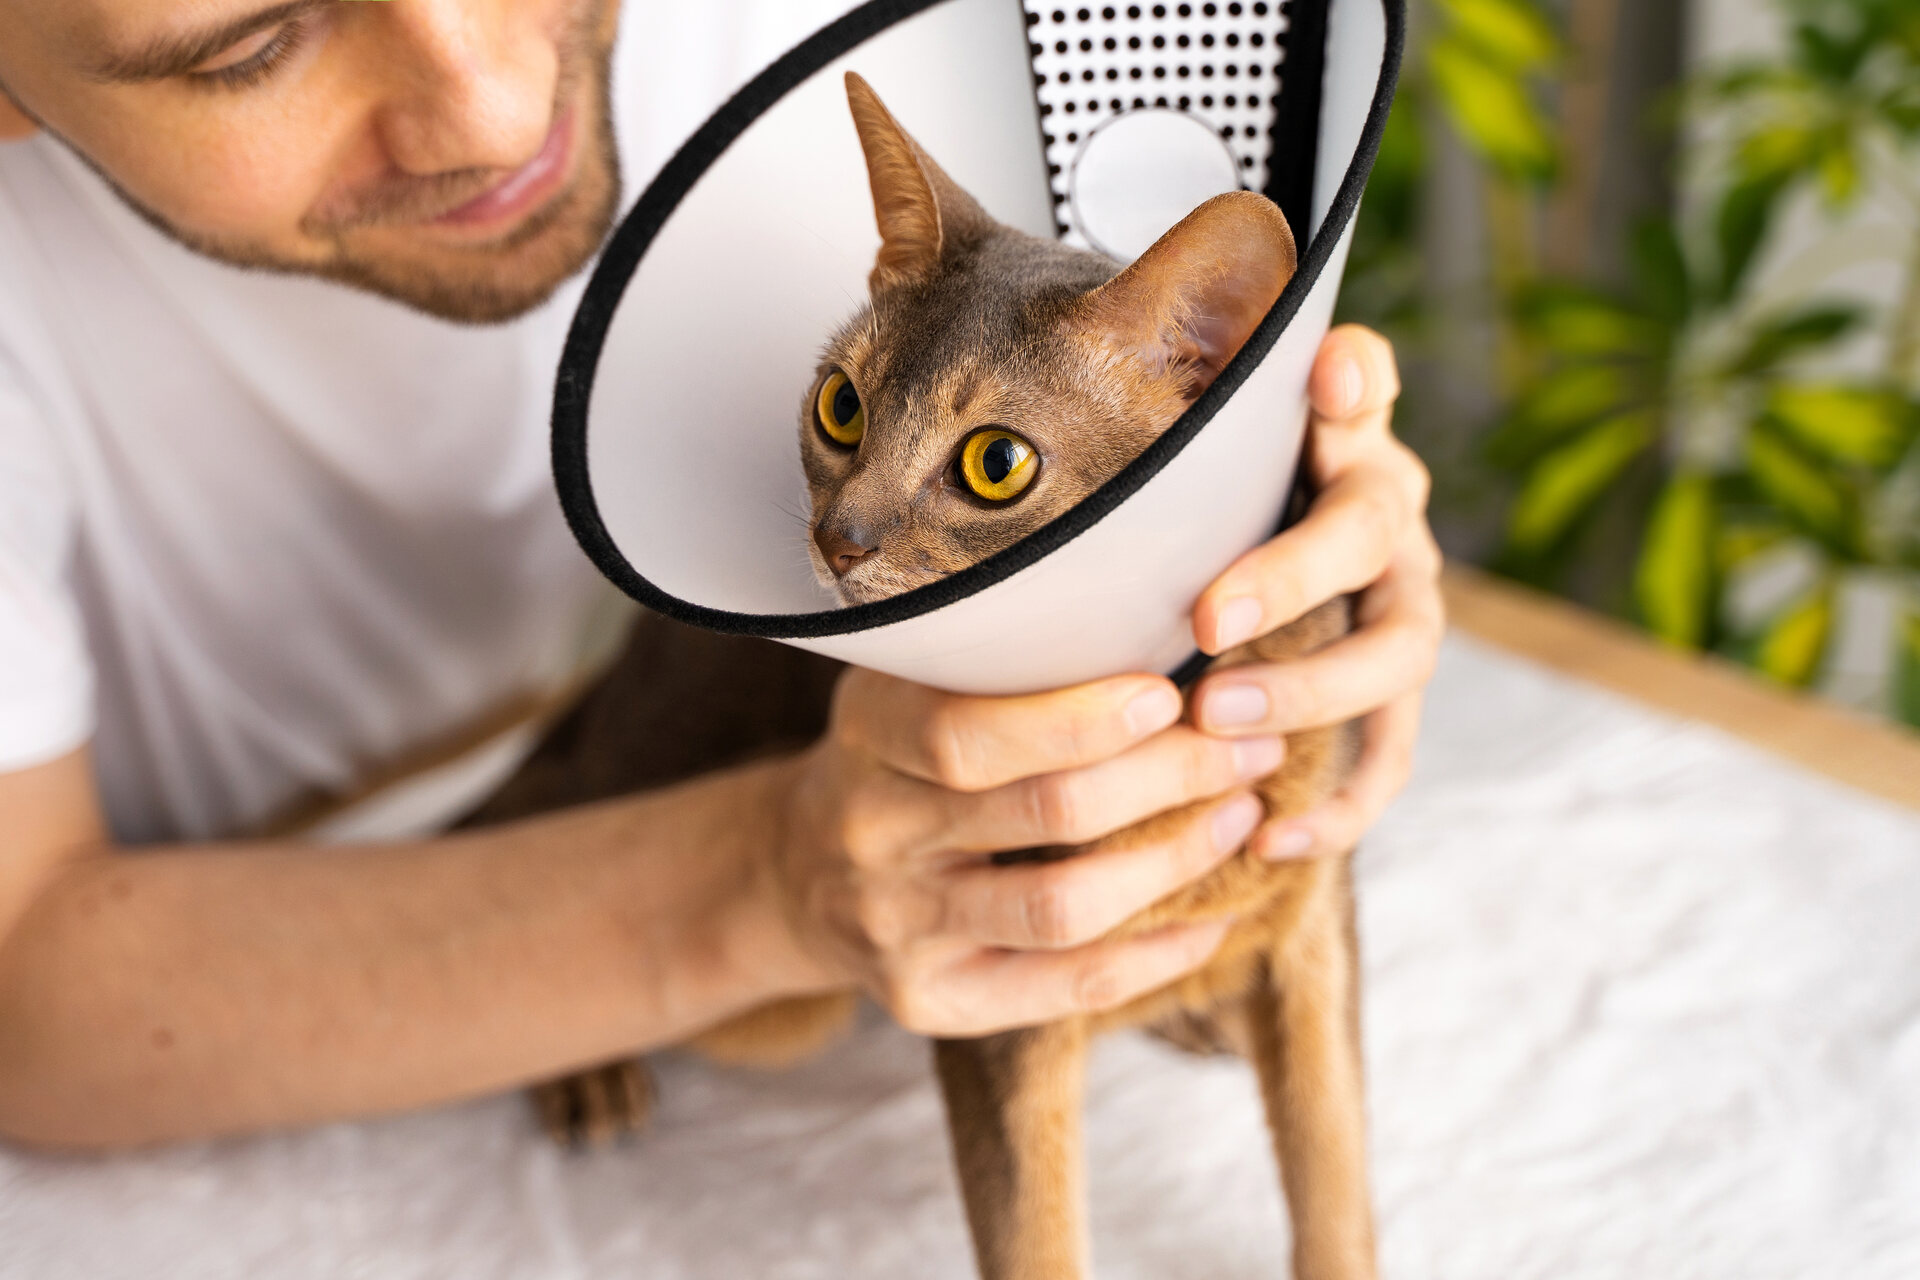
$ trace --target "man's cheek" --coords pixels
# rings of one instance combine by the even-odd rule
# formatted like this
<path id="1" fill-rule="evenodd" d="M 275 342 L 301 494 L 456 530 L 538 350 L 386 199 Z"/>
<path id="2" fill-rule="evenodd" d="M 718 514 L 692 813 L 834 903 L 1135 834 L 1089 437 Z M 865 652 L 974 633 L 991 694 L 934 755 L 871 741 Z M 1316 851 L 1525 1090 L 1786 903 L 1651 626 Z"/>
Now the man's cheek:
<path id="1" fill-rule="evenodd" d="M 190 127 L 171 134 L 165 146 L 155 147 L 152 126 L 128 130 L 115 148 L 120 154 L 106 165 L 140 201 L 189 235 L 264 245 L 289 245 L 298 237 L 301 218 L 326 186 L 330 171 L 338 165 L 332 149 L 303 130 L 280 128 L 270 119 L 252 122 L 249 128 Z"/>

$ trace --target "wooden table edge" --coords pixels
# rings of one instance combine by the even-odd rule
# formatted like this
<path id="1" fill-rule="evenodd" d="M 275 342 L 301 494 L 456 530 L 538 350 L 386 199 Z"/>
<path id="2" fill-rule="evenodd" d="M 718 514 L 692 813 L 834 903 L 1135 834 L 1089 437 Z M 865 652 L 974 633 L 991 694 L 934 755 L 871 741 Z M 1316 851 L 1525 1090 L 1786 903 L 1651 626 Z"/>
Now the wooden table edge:
<path id="1" fill-rule="evenodd" d="M 1449 564 L 1442 581 L 1451 626 L 1477 640 L 1673 714 L 1712 725 L 1821 774 L 1880 797 L 1920 811 L 1920 735 L 1829 702 L 1772 685 L 1722 658 L 1673 650 L 1615 620 L 1467 566 Z"/>

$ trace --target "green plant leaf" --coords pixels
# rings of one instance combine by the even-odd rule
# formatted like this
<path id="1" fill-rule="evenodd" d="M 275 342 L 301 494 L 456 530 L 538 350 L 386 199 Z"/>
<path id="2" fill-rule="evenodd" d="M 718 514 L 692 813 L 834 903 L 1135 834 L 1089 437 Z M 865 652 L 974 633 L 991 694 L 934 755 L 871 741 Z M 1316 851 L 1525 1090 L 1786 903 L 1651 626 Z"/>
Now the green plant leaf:
<path id="1" fill-rule="evenodd" d="M 1820 183 L 1829 204 L 1835 208 L 1843 208 L 1851 204 L 1859 192 L 1861 183 L 1859 165 L 1850 140 L 1843 137 L 1829 141 L 1820 151 L 1817 166 Z"/>
<path id="2" fill-rule="evenodd" d="M 1730 518 L 1722 511 L 1714 542 L 1714 560 L 1718 576 L 1723 578 L 1752 557 L 1776 547 L 1793 535 L 1789 528 L 1776 520 L 1757 520 L 1750 518 Z"/>
<path id="3" fill-rule="evenodd" d="M 1543 13 L 1527 0 L 1437 0 L 1437 6 L 1451 22 L 1451 33 L 1470 44 L 1489 61 L 1509 71 L 1523 71 L 1543 66 L 1557 59 L 1560 46 L 1553 29 Z"/>
<path id="4" fill-rule="evenodd" d="M 1508 514 L 1508 547 L 1523 557 L 1537 557 L 1559 542 L 1632 460 L 1652 442 L 1656 433 L 1652 413 L 1642 411 L 1609 418 L 1541 458 L 1525 479 Z"/>
<path id="5" fill-rule="evenodd" d="M 1892 0 L 1886 7 L 1894 11 L 1888 15 L 1888 39 L 1903 54 L 1910 64 L 1920 64 L 1920 12 L 1906 0 Z"/>
<path id="6" fill-rule="evenodd" d="M 1856 504 L 1849 488 L 1796 448 L 1762 420 L 1748 431 L 1745 457 L 1748 472 L 1760 494 L 1784 516 L 1842 558 L 1850 560 L 1856 558 Z"/>
<path id="7" fill-rule="evenodd" d="M 1745 348 L 1727 367 L 1726 372 L 1737 377 L 1763 372 L 1789 358 L 1833 341 L 1853 330 L 1863 317 L 1857 308 L 1834 305 L 1815 305 L 1765 322 L 1756 327 Z"/>
<path id="8" fill-rule="evenodd" d="M 1663 350 L 1671 335 L 1670 328 L 1622 303 L 1596 291 L 1562 282 L 1536 286 L 1520 297 L 1515 314 L 1524 331 L 1555 353 L 1570 357 L 1649 356 Z"/>
<path id="9" fill-rule="evenodd" d="M 1771 123 L 1757 128 L 1743 137 L 1735 149 L 1733 162 L 1745 181 L 1778 181 L 1794 177 L 1815 167 L 1819 160 L 1821 149 L 1818 130 L 1803 121 L 1796 120 Z"/>
<path id="10" fill-rule="evenodd" d="M 1696 649 L 1705 646 L 1712 618 L 1715 590 L 1713 553 L 1715 514 L 1713 478 L 1703 473 L 1682 472 L 1672 476 L 1654 505 L 1635 571 L 1635 594 L 1644 620 L 1654 635 L 1671 644 Z"/>
<path id="11" fill-rule="evenodd" d="M 1530 386 L 1486 442 L 1487 457 L 1496 465 L 1512 467 L 1526 464 L 1574 430 L 1618 411 L 1630 395 L 1631 382 L 1625 371 L 1613 364 L 1568 364 L 1543 375 Z"/>
<path id="12" fill-rule="evenodd" d="M 1876 468 L 1890 467 L 1902 457 L 1915 431 L 1915 413 L 1901 396 L 1880 389 L 1826 383 L 1798 383 L 1775 386 L 1766 399 L 1766 412 L 1770 422 L 1803 446 L 1829 459 Z"/>
<path id="13" fill-rule="evenodd" d="M 1909 611 L 1899 627 L 1896 641 L 1898 648 L 1896 667 L 1896 710 L 1901 719 L 1909 725 L 1920 728 L 1920 608 Z"/>
<path id="14" fill-rule="evenodd" d="M 1769 230 L 1779 197 L 1788 179 L 1777 174 L 1738 182 L 1725 194 L 1716 213 L 1715 226 L 1719 260 L 1719 277 L 1715 294 L 1717 301 L 1725 302 L 1736 294 Z"/>
<path id="15" fill-rule="evenodd" d="M 1808 81 L 1803 73 L 1775 62 L 1760 61 L 1735 64 L 1704 76 L 1695 91 L 1722 102 L 1747 98 L 1760 93 L 1780 93 L 1806 89 Z"/>
<path id="16" fill-rule="evenodd" d="M 1807 687 L 1817 675 L 1832 632 L 1833 598 L 1830 585 L 1824 585 L 1784 611 L 1769 624 L 1759 639 L 1754 655 L 1754 665 L 1770 678 L 1793 687 Z"/>
<path id="17" fill-rule="evenodd" d="M 1858 38 L 1848 39 L 1839 36 L 1814 23 L 1799 23 L 1793 28 L 1792 39 L 1796 60 L 1820 78 L 1831 83 L 1846 84 L 1858 68 L 1866 43 Z"/>
<path id="18" fill-rule="evenodd" d="M 1920 134 L 1920 91 L 1910 86 L 1904 86 L 1899 90 L 1887 95 L 1874 105 L 1876 112 L 1891 125 L 1894 130 L 1910 143 L 1915 134 Z"/>
<path id="19" fill-rule="evenodd" d="M 1631 245 L 1632 257 L 1640 292 L 1653 314 L 1674 327 L 1680 325 L 1692 310 L 1693 287 L 1688 267 L 1673 224 L 1669 219 L 1652 219 L 1635 226 Z"/>
<path id="20" fill-rule="evenodd" d="M 1552 134 L 1524 81 L 1485 60 L 1465 40 L 1443 35 L 1428 47 L 1428 68 L 1446 114 L 1467 145 L 1512 178 L 1535 183 L 1551 177 L 1557 163 Z"/>

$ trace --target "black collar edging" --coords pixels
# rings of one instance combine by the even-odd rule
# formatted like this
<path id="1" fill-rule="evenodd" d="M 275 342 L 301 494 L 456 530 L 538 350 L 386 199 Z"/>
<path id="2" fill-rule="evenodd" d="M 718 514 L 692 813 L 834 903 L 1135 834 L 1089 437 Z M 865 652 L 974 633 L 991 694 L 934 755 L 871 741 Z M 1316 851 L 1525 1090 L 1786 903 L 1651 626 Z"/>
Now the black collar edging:
<path id="1" fill-rule="evenodd" d="M 1282 87 L 1272 127 L 1274 138 L 1311 138 L 1317 143 L 1311 147 L 1272 148 L 1265 194 L 1281 207 L 1298 244 L 1307 240 L 1310 228 L 1323 98 L 1327 23 L 1330 0 L 1290 0 L 1286 8 L 1288 23 L 1281 66 Z"/>
<path id="2" fill-rule="evenodd" d="M 606 528 L 592 494 L 587 462 L 587 412 L 599 358 L 620 298 L 643 254 L 681 199 L 728 146 L 765 112 L 805 79 L 883 30 L 944 0 L 871 0 L 806 39 L 754 78 L 706 122 L 667 163 L 614 233 L 592 274 L 570 327 L 556 380 L 552 421 L 552 466 L 562 508 L 578 542 L 602 573 L 635 600 L 674 619 L 718 632 L 778 639 L 814 638 L 855 633 L 906 621 L 959 601 L 1039 561 L 1103 519 L 1168 464 L 1206 424 L 1272 348 L 1321 274 L 1358 206 L 1380 143 L 1397 80 L 1404 44 L 1404 0 L 1381 0 L 1387 29 L 1381 73 L 1360 141 L 1324 222 L 1301 259 L 1297 271 L 1261 324 L 1216 380 L 1174 424 L 1102 487 L 1022 541 L 950 577 L 881 601 L 812 613 L 752 614 L 710 608 L 679 599 L 653 585 L 625 559 Z M 1323 32 L 1326 0 L 1293 0 L 1290 11 L 1315 5 Z"/>

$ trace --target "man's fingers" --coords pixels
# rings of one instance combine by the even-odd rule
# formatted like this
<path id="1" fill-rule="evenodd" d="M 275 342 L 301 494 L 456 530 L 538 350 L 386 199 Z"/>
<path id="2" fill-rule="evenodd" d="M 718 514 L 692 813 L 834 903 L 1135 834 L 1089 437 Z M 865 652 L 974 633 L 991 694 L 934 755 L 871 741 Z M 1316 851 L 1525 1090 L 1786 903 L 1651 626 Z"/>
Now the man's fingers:
<path id="1" fill-rule="evenodd" d="M 1231 923 L 1225 920 L 1172 928 L 1136 939 L 1097 942 L 1068 951 L 983 951 L 938 978 L 938 992 L 892 1011 L 909 1030 L 944 1036 L 977 1036 L 1113 1008 L 1175 981 L 1204 963 L 1218 948 Z"/>
<path id="2" fill-rule="evenodd" d="M 1275 771 L 1284 758 L 1284 745 L 1276 735 L 1219 739 L 1179 725 L 1112 759 L 1082 769 L 1027 779 L 982 795 L 950 798 L 938 830 L 927 834 L 940 851 L 980 853 L 1054 845 L 1083 845 L 1158 813 L 1242 787 Z"/>
<path id="3" fill-rule="evenodd" d="M 1282 663 L 1248 663 L 1206 677 L 1193 694 L 1194 722 L 1201 730 L 1216 734 L 1283 733 L 1343 723 L 1425 683 L 1432 672 L 1445 622 L 1438 597 L 1424 578 L 1394 576 L 1379 582 L 1363 599 L 1359 629 L 1310 655 Z"/>
<path id="4" fill-rule="evenodd" d="M 1248 847 L 1256 856 L 1272 860 L 1344 853 L 1354 848 L 1365 831 L 1371 828 L 1410 775 L 1418 730 L 1423 690 L 1415 689 L 1380 708 L 1363 721 L 1363 753 L 1347 786 L 1309 813 L 1269 824 L 1254 836 Z"/>
<path id="5" fill-rule="evenodd" d="M 1309 397 L 1314 412 L 1322 418 L 1338 422 L 1376 414 L 1392 406 L 1401 390 L 1394 350 L 1384 337 L 1362 326 L 1348 324 L 1331 329 L 1318 352 L 1309 381 Z"/>
<path id="6" fill-rule="evenodd" d="M 1195 604 L 1192 623 L 1197 646 L 1216 655 L 1294 620 L 1323 601 L 1373 582 L 1425 506 L 1431 479 L 1418 457 L 1392 437 L 1389 423 L 1400 385 L 1392 348 L 1380 335 L 1359 326 L 1342 326 L 1328 333 L 1317 356 L 1308 387 L 1314 415 L 1310 425 L 1315 471 L 1321 490 L 1302 524 L 1248 553 L 1212 583 Z"/>
<path id="7" fill-rule="evenodd" d="M 1049 863 L 968 867 L 949 876 L 945 930 L 982 946 L 1025 949 L 1065 949 L 1091 942 L 1209 870 L 1237 851 L 1263 820 L 1265 807 L 1250 792 L 1243 792 L 1183 816 L 1179 824 L 1150 843 L 1124 849 L 1092 851 Z"/>
<path id="8" fill-rule="evenodd" d="M 1110 758 L 1175 723 L 1183 712 L 1180 694 L 1167 679 L 1144 675 L 1121 676 L 1044 694 L 998 698 L 957 696 L 856 667 L 842 681 L 835 698 L 834 729 L 848 744 L 867 750 L 892 769 L 955 791 L 983 791 L 1025 778 L 1072 769 Z"/>
<path id="9" fill-rule="evenodd" d="M 1378 465 L 1354 468 L 1337 478 L 1321 493 L 1300 523 L 1245 554 L 1203 593 L 1192 614 L 1196 642 L 1205 652 L 1217 654 L 1289 623 L 1330 598 L 1368 586 L 1385 573 L 1412 522 L 1418 518 L 1417 494 L 1394 472 Z"/>

